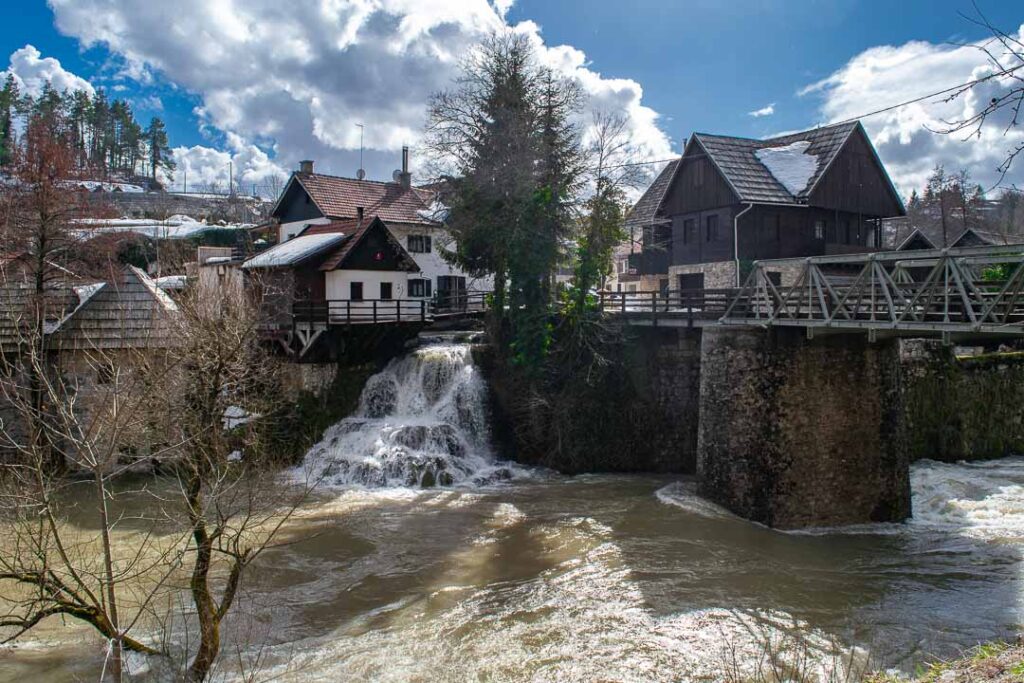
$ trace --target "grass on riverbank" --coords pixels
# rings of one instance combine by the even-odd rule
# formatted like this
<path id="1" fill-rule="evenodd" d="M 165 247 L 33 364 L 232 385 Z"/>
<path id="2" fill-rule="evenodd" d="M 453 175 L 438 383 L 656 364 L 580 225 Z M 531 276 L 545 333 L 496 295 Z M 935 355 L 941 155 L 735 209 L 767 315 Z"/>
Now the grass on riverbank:
<path id="1" fill-rule="evenodd" d="M 961 658 L 932 664 L 923 672 L 914 679 L 914 683 L 1024 683 L 1024 639 L 1019 639 L 1015 644 L 1003 643 L 991 643 L 978 646 L 970 650 Z M 905 683 L 905 679 L 901 679 L 887 674 L 877 674 L 868 678 L 866 683 Z"/>

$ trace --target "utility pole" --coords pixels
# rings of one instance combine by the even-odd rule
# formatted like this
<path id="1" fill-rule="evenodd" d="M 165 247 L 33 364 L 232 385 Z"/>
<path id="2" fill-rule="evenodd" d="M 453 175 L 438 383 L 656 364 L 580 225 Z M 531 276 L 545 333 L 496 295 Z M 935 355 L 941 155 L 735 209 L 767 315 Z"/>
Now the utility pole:
<path id="1" fill-rule="evenodd" d="M 229 192 L 228 193 L 229 197 L 234 196 L 233 179 L 233 161 L 229 161 L 229 184 L 228 188 Z"/>

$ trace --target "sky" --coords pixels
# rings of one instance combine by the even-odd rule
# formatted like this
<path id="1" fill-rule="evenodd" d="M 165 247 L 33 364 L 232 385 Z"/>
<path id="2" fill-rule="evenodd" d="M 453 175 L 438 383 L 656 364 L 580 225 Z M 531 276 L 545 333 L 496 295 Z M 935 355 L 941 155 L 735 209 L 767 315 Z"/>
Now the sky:
<path id="1" fill-rule="evenodd" d="M 579 83 L 588 98 L 580 119 L 585 127 L 592 111 L 620 112 L 629 118 L 631 137 L 648 160 L 664 159 L 679 154 L 683 140 L 695 131 L 760 138 L 846 119 L 984 76 L 993 70 L 982 50 L 991 33 L 975 22 L 978 10 L 1003 31 L 1021 37 L 1024 4 L 1002 0 L 933 0 L 689 0 L 569 1 L 563 0 L 321 0 L 286 4 L 278 0 L 23 0 L 0 26 L 0 62 L 31 91 L 47 79 L 59 88 L 105 89 L 113 96 L 130 99 L 140 119 L 164 118 L 179 166 L 178 186 L 187 172 L 189 186 L 226 180 L 229 161 L 245 183 L 263 184 L 268 177 L 289 173 L 300 159 L 313 158 L 319 171 L 353 177 L 360 164 L 360 131 L 364 137 L 363 165 L 370 179 L 388 179 L 400 161 L 401 145 L 409 144 L 416 173 L 427 100 L 432 93 L 450 87 L 464 56 L 486 33 L 507 28 L 529 35 L 541 61 Z M 921 187 L 937 162 L 951 169 L 965 168 L 987 189 L 1000 181 L 997 168 L 1011 146 L 1024 139 L 1024 125 L 1004 134 L 1002 125 L 986 126 L 977 137 L 934 133 L 970 113 L 1007 85 L 998 81 L 949 103 L 937 97 L 862 120 L 901 193 Z M 1024 164 L 1021 160 L 1002 183 L 1024 185 Z"/>

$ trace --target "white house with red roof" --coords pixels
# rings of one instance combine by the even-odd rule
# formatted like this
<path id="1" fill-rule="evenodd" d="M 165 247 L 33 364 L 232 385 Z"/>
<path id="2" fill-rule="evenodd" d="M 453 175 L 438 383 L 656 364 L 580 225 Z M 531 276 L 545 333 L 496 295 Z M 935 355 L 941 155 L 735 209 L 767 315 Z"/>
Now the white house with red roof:
<path id="1" fill-rule="evenodd" d="M 414 260 L 418 270 L 406 274 L 391 294 L 396 298 L 444 298 L 461 293 L 492 290 L 492 278 L 474 278 L 443 259 L 441 249 L 453 249 L 452 238 L 443 224 L 443 209 L 434 190 L 413 186 L 408 161 L 408 149 L 403 147 L 402 168 L 392 183 L 314 173 L 313 161 L 301 161 L 299 170 L 293 173 L 272 211 L 271 218 L 278 223 L 278 244 L 282 245 L 301 236 L 338 230 L 344 225 L 367 225 L 374 219 L 380 219 L 394 238 Z M 377 290 L 369 284 L 363 290 L 369 293 Z"/>

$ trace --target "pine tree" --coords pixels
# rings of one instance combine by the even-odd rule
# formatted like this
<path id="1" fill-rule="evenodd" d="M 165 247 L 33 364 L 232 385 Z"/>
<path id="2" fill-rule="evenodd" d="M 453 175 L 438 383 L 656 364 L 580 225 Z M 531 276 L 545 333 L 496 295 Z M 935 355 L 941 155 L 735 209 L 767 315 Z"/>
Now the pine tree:
<path id="1" fill-rule="evenodd" d="M 170 158 L 168 138 L 164 124 L 160 118 L 154 117 L 145 132 L 145 139 L 148 147 L 151 177 L 154 184 L 158 182 L 157 176 L 158 170 L 163 169 L 173 179 L 172 173 L 176 168 L 175 162 Z"/>
<path id="2" fill-rule="evenodd" d="M 12 161 L 16 145 L 14 123 L 20 99 L 19 89 L 13 74 L 8 73 L 3 89 L 0 93 L 0 167 L 7 167 Z"/>

